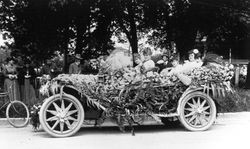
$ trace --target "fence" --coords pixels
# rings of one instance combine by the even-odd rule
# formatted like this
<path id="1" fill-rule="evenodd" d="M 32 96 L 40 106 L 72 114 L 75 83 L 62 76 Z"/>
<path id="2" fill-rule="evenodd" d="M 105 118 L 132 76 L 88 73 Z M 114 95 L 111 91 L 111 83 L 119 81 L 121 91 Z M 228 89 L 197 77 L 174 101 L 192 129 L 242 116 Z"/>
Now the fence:
<path id="1" fill-rule="evenodd" d="M 248 65 L 250 61 L 250 60 L 242 59 L 233 59 L 231 60 L 231 64 L 232 64 L 236 67 L 235 70 L 235 81 L 234 79 L 235 86 L 238 86 L 239 85 L 240 71 L 240 67 L 242 67 L 242 65 Z M 248 72 L 250 71 L 248 70 L 247 70 Z M 247 75 L 249 75 L 248 73 Z"/>

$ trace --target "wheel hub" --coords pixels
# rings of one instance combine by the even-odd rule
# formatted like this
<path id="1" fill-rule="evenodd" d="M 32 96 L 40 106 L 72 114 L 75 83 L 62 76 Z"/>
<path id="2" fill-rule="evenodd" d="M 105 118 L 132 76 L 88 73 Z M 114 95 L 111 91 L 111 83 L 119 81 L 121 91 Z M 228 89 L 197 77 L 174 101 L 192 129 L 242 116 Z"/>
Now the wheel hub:
<path id="1" fill-rule="evenodd" d="M 58 113 L 60 114 L 58 114 L 60 119 L 64 119 L 66 116 L 65 110 L 64 112 L 63 110 Z"/>
<path id="2" fill-rule="evenodd" d="M 203 112 L 203 111 L 199 106 L 196 110 L 197 115 L 198 114 L 202 114 Z"/>

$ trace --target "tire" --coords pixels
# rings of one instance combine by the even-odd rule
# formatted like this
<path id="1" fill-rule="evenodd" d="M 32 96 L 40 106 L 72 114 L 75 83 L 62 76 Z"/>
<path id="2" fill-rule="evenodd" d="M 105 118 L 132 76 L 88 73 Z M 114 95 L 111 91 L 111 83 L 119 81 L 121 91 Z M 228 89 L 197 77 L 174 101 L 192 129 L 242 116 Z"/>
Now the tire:
<path id="1" fill-rule="evenodd" d="M 57 94 L 45 100 L 45 101 L 42 106 L 39 114 L 39 118 L 42 128 L 53 137 L 68 137 L 74 135 L 81 127 L 83 123 L 84 119 L 84 110 L 80 102 L 74 96 L 67 94 L 63 94 L 61 100 L 59 94 Z"/>
<path id="2" fill-rule="evenodd" d="M 180 112 L 179 119 L 180 121 L 187 130 L 194 131 L 203 131 L 209 129 L 214 122 L 216 118 L 216 107 L 214 102 L 211 97 L 201 92 L 195 92 L 188 94 L 183 100 L 179 108 L 180 108 Z"/>
<path id="3" fill-rule="evenodd" d="M 27 126 L 27 125 L 29 122 L 29 111 L 27 107 L 23 102 L 19 101 L 14 101 L 9 104 L 8 105 L 6 111 L 6 116 L 9 123 L 13 126 L 17 128 L 21 128 Z"/>

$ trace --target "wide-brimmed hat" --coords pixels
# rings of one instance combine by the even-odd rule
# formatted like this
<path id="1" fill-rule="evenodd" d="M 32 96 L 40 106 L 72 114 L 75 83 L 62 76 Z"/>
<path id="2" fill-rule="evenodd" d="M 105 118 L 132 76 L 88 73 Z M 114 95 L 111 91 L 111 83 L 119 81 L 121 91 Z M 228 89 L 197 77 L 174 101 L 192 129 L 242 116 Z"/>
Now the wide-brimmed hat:
<path id="1" fill-rule="evenodd" d="M 188 54 L 194 54 L 195 56 L 195 58 L 197 58 L 201 57 L 201 53 L 200 52 L 198 49 L 193 49 L 189 51 L 188 50 Z"/>
<path id="2" fill-rule="evenodd" d="M 76 54 L 75 57 L 77 59 L 81 60 L 82 58 L 80 54 Z"/>
<path id="3" fill-rule="evenodd" d="M 224 61 L 221 56 L 218 55 L 214 53 L 207 53 L 203 61 L 205 63 L 203 64 L 212 63 L 223 64 L 224 62 Z"/>

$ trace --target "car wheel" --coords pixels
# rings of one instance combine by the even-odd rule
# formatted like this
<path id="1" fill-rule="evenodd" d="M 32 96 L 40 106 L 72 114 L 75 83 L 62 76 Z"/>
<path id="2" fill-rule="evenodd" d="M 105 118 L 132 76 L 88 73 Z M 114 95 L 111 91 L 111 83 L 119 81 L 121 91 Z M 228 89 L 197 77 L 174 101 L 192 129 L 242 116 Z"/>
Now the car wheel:
<path id="1" fill-rule="evenodd" d="M 39 116 L 40 121 L 41 125 L 46 132 L 55 137 L 66 137 L 74 135 L 81 127 L 82 124 L 84 120 L 84 110 L 80 102 L 74 96 L 67 94 L 63 94 L 62 97 L 58 94 L 46 99 L 46 100 L 43 104 L 40 111 Z"/>
<path id="2" fill-rule="evenodd" d="M 216 118 L 216 107 L 214 102 L 211 97 L 201 92 L 195 92 L 188 94 L 182 101 L 180 105 L 180 113 L 179 118 L 180 122 L 184 125 L 185 128 L 191 131 L 200 131 L 207 130 L 214 122 Z"/>

